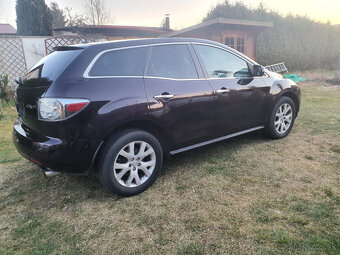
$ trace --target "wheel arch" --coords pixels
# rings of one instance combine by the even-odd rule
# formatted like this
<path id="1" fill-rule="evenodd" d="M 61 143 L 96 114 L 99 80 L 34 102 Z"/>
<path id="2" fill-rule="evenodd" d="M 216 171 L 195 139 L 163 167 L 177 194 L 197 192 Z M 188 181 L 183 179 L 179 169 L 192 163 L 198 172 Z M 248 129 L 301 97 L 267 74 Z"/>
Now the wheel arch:
<path id="1" fill-rule="evenodd" d="M 93 156 L 91 168 L 95 168 L 104 146 L 103 146 L 108 139 L 118 132 L 128 129 L 137 129 L 145 131 L 150 133 L 156 137 L 160 143 L 162 147 L 163 151 L 163 154 L 168 154 L 169 150 L 169 141 L 168 137 L 166 133 L 160 126 L 156 124 L 151 121 L 145 120 L 135 120 L 137 121 L 133 121 L 127 122 L 119 126 L 114 129 L 107 135 L 104 138 L 98 147 L 96 152 L 94 156 Z"/>
<path id="2" fill-rule="evenodd" d="M 283 92 L 279 97 L 280 98 L 284 96 L 289 98 L 293 100 L 296 112 L 296 116 L 297 115 L 300 109 L 300 104 L 298 96 L 293 92 L 289 91 L 285 91 L 287 92 Z"/>

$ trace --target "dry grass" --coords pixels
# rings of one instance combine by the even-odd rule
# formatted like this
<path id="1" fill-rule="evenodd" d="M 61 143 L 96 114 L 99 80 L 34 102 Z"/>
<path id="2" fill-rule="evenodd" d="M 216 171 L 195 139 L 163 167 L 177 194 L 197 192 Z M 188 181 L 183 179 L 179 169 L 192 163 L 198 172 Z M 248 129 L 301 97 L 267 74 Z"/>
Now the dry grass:
<path id="1" fill-rule="evenodd" d="M 340 88 L 323 83 L 316 86 L 312 83 L 305 83 L 302 87 L 303 93 L 302 108 L 292 133 L 285 139 L 274 141 L 263 138 L 260 133 L 254 133 L 178 155 L 166 163 L 164 173 L 152 188 L 139 196 L 128 198 L 119 198 L 104 191 L 94 176 L 86 177 L 63 176 L 45 180 L 37 167 L 22 159 L 18 160 L 10 140 L 10 128 L 14 114 L 10 113 L 1 121 L 0 184 L 0 254 L 339 254 L 340 250 L 340 152 Z M 9 163 L 7 157 L 12 158 Z"/>
<path id="2" fill-rule="evenodd" d="M 298 72 L 296 73 L 301 73 L 302 77 L 306 77 L 309 82 L 322 83 L 326 82 L 331 84 L 334 85 L 340 85 L 340 70 L 328 71 L 330 70 L 308 70 L 306 71 Z"/>

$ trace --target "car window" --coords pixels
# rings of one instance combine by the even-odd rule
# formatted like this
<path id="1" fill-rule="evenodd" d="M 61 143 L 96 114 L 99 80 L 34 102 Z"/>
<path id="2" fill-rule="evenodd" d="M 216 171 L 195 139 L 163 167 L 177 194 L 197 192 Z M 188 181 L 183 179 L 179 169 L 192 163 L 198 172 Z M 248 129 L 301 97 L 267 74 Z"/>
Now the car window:
<path id="1" fill-rule="evenodd" d="M 52 82 L 56 80 L 59 76 L 70 64 L 83 50 L 79 50 L 56 51 L 50 54 L 43 58 L 36 64 L 31 68 L 24 78 L 24 86 L 38 86 L 42 85 L 37 80 L 44 80 Z"/>
<path id="2" fill-rule="evenodd" d="M 208 72 L 210 78 L 222 78 L 235 77 L 242 78 L 251 76 L 247 63 L 243 60 L 235 55 L 226 51 L 215 47 L 203 45 L 194 45 L 194 46 L 202 60 Z"/>
<path id="3" fill-rule="evenodd" d="M 178 79 L 188 79 L 199 78 L 193 61 L 190 53 L 188 49 L 187 45 L 163 45 L 161 46 L 154 46 L 153 48 L 149 66 L 148 69 L 148 76 L 157 77 L 171 78 Z"/>
<path id="4" fill-rule="evenodd" d="M 101 55 L 92 68 L 89 73 L 90 76 L 143 76 L 145 64 L 146 57 L 147 47 L 140 47 L 136 48 L 133 48 L 117 50 L 107 52 Z"/>

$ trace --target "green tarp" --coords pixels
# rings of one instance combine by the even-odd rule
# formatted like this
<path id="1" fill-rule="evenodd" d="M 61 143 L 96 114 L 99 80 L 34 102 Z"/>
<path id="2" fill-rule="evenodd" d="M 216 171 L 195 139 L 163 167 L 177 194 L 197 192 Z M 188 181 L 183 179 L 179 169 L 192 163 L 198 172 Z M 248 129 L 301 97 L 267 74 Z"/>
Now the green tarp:
<path id="1" fill-rule="evenodd" d="M 298 83 L 299 82 L 305 81 L 307 79 L 302 77 L 298 74 L 287 74 L 282 76 L 284 77 L 284 78 L 293 80 L 293 81 Z"/>

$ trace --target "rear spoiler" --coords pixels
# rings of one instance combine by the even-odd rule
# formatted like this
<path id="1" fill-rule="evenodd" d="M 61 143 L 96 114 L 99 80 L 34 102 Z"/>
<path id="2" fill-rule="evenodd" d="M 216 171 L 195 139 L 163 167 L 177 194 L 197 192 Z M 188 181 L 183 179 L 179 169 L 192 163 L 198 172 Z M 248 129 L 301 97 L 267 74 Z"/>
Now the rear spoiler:
<path id="1" fill-rule="evenodd" d="M 62 51 L 77 50 L 84 49 L 84 47 L 76 46 L 57 46 L 53 48 L 55 52 L 56 51 Z"/>

